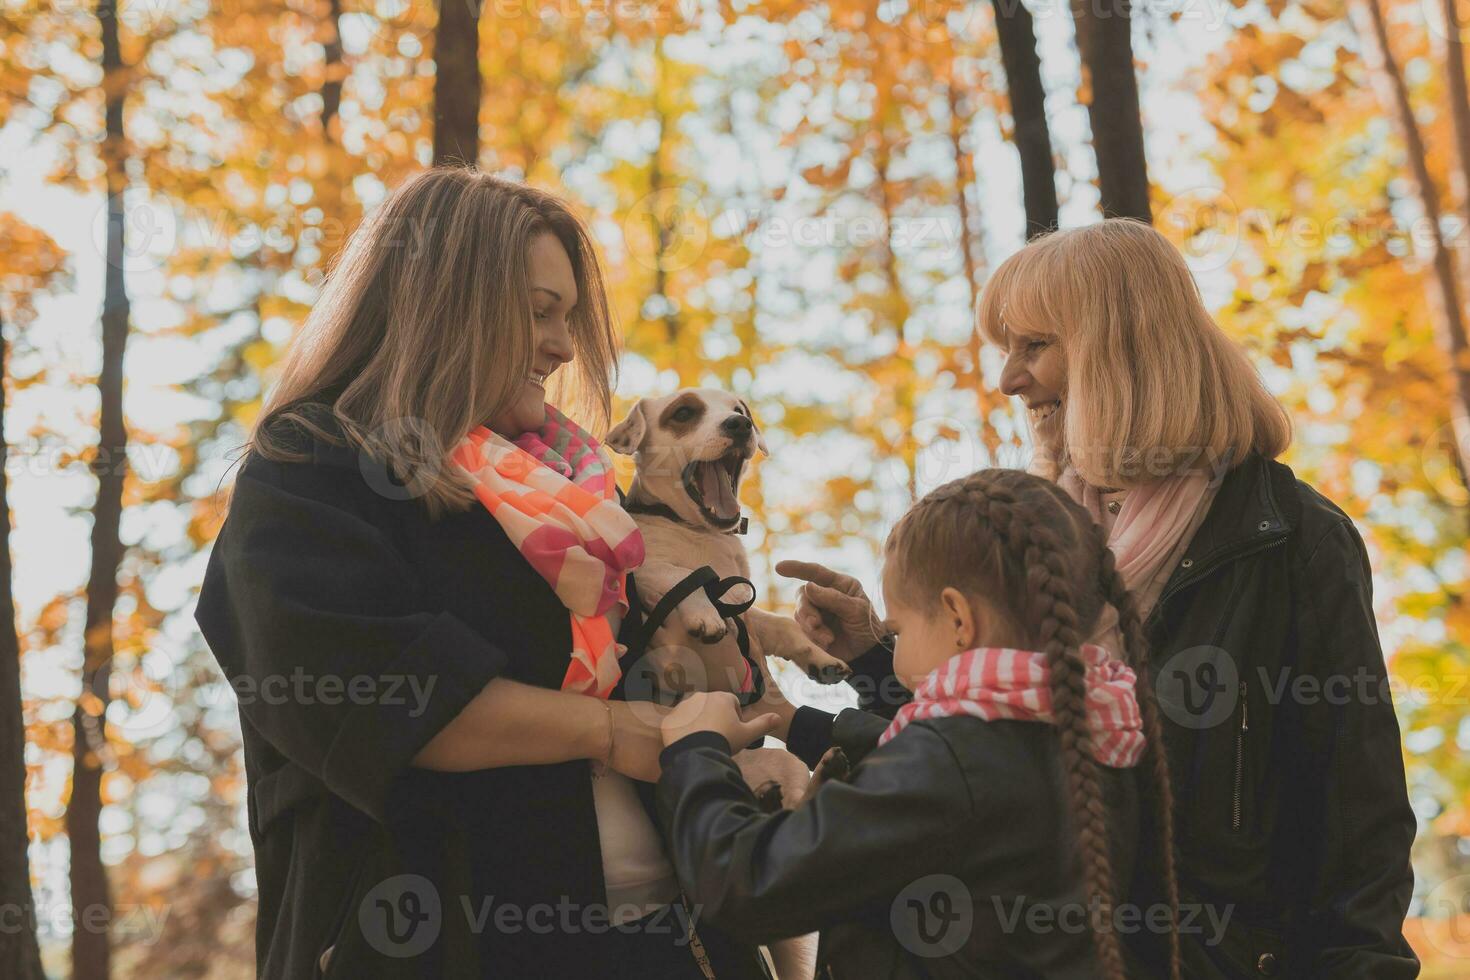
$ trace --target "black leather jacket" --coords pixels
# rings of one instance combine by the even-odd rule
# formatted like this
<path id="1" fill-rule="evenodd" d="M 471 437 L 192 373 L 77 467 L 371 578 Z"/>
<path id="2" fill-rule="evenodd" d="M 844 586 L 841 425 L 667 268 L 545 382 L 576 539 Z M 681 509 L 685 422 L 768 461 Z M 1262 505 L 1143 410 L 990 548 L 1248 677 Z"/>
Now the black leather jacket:
<path id="1" fill-rule="evenodd" d="M 660 814 L 684 891 L 705 918 L 746 941 L 762 942 L 821 929 L 818 976 L 836 978 L 1092 978 L 1096 976 L 1082 875 L 1067 807 L 1057 733 L 1051 725 L 960 716 L 914 722 L 893 740 L 865 755 L 844 782 L 828 782 L 794 810 L 763 814 L 718 733 L 693 733 L 664 750 L 657 795 Z M 1137 845 L 1137 771 L 1101 768 L 1104 790 L 1114 821 L 1113 870 L 1126 882 Z M 861 757 L 887 722 L 851 708 L 838 717 L 833 736 L 851 757 Z"/>
<path id="2" fill-rule="evenodd" d="M 1396 980 L 1418 976 L 1419 963 L 1401 934 L 1414 882 L 1408 856 L 1417 824 L 1408 802 L 1400 739 L 1373 612 L 1370 569 L 1362 539 L 1345 513 L 1278 462 L 1252 454 L 1225 475 L 1215 499 L 1149 617 L 1150 672 L 1161 701 L 1174 790 L 1179 882 L 1191 927 L 1182 930 L 1186 978 L 1326 977 Z M 891 660 L 880 646 L 853 663 L 862 706 L 890 715 L 896 699 L 873 694 L 892 691 Z M 803 707 L 791 729 L 792 749 L 805 757 L 821 754 L 831 717 Z M 1143 848 L 1132 902 L 1145 908 L 1159 899 L 1158 875 Z M 1141 931 L 1133 935 L 1136 952 L 1157 962 L 1160 949 Z M 1145 840 L 1152 808 L 1141 810 Z M 1225 920 L 1223 936 L 1209 924 Z"/>
<path id="3" fill-rule="evenodd" d="M 1280 463 L 1254 454 L 1230 472 L 1150 616 L 1151 671 L 1166 715 L 1166 739 L 1175 789 L 1180 884 L 1187 900 L 1234 909 L 1222 943 L 1185 936 L 1186 977 L 1415 978 L 1420 965 L 1401 934 L 1414 880 L 1408 858 L 1417 823 L 1408 802 L 1400 738 L 1372 607 L 1371 572 L 1364 543 L 1348 516 Z"/>

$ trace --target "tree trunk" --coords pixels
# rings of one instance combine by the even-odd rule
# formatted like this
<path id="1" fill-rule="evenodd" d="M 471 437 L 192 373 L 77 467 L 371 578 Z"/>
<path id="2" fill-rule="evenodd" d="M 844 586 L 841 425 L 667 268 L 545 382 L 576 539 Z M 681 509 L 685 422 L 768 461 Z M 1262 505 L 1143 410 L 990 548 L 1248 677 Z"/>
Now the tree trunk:
<path id="1" fill-rule="evenodd" d="M 654 280 L 650 297 L 658 297 L 661 308 L 666 342 L 672 349 L 677 349 L 681 325 L 680 312 L 669 293 L 670 255 L 675 244 L 676 224 L 679 220 L 679 209 L 664 200 L 663 193 L 665 189 L 663 157 L 670 129 L 670 120 L 662 102 L 665 72 L 667 64 L 661 36 L 655 36 L 653 43 L 655 82 L 650 97 L 652 109 L 658 128 L 649 168 L 649 215 L 654 248 Z M 680 386 L 692 386 L 703 369 L 699 364 L 687 362 L 679 366 Z"/>
<path id="2" fill-rule="evenodd" d="M 20 651 L 12 592 L 12 569 L 9 543 L 10 523 L 5 466 L 7 445 L 3 440 L 5 399 L 3 384 L 6 373 L 6 342 L 0 332 L 0 909 L 9 910 L 9 918 L 0 927 L 0 976 L 22 980 L 45 980 L 41 969 L 28 858 L 28 825 L 25 788 L 27 770 L 24 755 L 25 733 L 19 664 Z"/>
<path id="3" fill-rule="evenodd" d="M 327 36 L 323 46 L 324 54 L 325 77 L 321 90 L 322 108 L 320 116 L 322 123 L 324 138 L 330 143 L 337 142 L 332 123 L 336 118 L 340 107 L 343 84 L 342 78 L 343 52 L 340 26 L 343 12 L 341 0 L 329 0 L 329 15 L 327 25 Z"/>
<path id="4" fill-rule="evenodd" d="M 1426 149 L 1414 115 L 1406 83 L 1389 44 L 1385 20 L 1378 0 L 1352 0 L 1350 10 L 1362 44 L 1364 61 L 1385 110 L 1393 119 L 1404 143 L 1411 178 L 1423 215 L 1423 236 L 1412 236 L 1415 244 L 1427 237 L 1429 244 L 1426 257 L 1431 275 L 1430 303 L 1433 314 L 1436 339 L 1447 358 L 1453 384 L 1451 412 L 1460 471 L 1470 474 L 1470 354 L 1467 350 L 1465 323 L 1454 274 L 1452 258 L 1441 231 L 1442 212 L 1438 192 L 1428 168 Z"/>
<path id="5" fill-rule="evenodd" d="M 975 188 L 978 202 L 979 196 L 976 180 L 973 155 L 964 138 L 964 125 L 967 118 L 961 93 L 952 85 L 947 85 L 946 92 L 949 109 L 949 146 L 952 154 L 957 184 L 955 193 L 959 215 L 962 264 L 967 287 L 966 295 L 967 309 L 975 311 L 981 286 L 984 263 L 983 228 L 969 198 L 970 189 Z M 981 420 L 978 436 L 993 460 L 999 448 L 1000 440 L 998 430 L 985 422 L 993 409 L 1010 400 L 1005 395 L 982 384 L 981 371 L 981 351 L 983 344 L 974 316 L 967 345 L 971 376 L 968 382 L 977 399 L 977 417 Z"/>
<path id="6" fill-rule="evenodd" d="M 99 480 L 91 533 L 91 565 L 86 592 L 83 679 L 74 719 L 74 764 L 71 794 L 66 813 L 73 915 L 72 980 L 106 980 L 110 971 L 109 931 L 112 915 L 109 881 L 100 853 L 101 776 L 111 754 L 106 740 L 105 719 L 113 644 L 112 621 L 118 592 L 117 577 L 123 551 L 119 533 L 127 447 L 123 410 L 123 363 L 128 331 L 129 304 L 124 277 L 126 160 L 123 110 L 125 87 L 119 40 L 116 0 L 98 0 L 97 15 L 101 30 L 106 129 L 103 147 L 108 215 L 104 300 L 101 319 L 102 363 L 98 383 L 100 406 L 98 455 L 93 466 Z"/>
<path id="7" fill-rule="evenodd" d="M 434 92 L 434 128 L 433 165 L 459 163 L 477 166 L 479 146 L 479 112 L 481 101 L 481 75 L 478 57 L 478 25 L 482 7 L 481 0 L 441 0 L 434 50 L 436 73 Z"/>
<path id="8" fill-rule="evenodd" d="M 1072 11 L 1085 82 L 1090 90 L 1087 106 L 1098 168 L 1102 210 L 1105 216 L 1131 217 L 1151 222 L 1148 180 L 1138 90 L 1131 44 L 1131 0 L 1072 0 Z"/>
<path id="9" fill-rule="evenodd" d="M 1042 82 L 1033 19 L 1021 0 L 993 0 L 999 46 L 1006 78 L 1012 118 L 1013 136 L 1020 158 L 1027 241 L 1058 227 L 1058 203 L 1055 185 L 1055 167 L 1045 107 L 1045 90 Z"/>
<path id="10" fill-rule="evenodd" d="M 1466 30 L 1465 20 L 1460 15 L 1457 0 L 1443 0 L 1444 32 L 1447 93 L 1455 138 L 1456 162 L 1452 183 L 1458 191 L 1462 229 L 1462 239 L 1458 252 L 1460 263 L 1460 285 L 1462 290 L 1470 290 L 1470 89 L 1468 85 L 1462 31 Z M 1462 316 L 1470 314 L 1462 306 Z"/>

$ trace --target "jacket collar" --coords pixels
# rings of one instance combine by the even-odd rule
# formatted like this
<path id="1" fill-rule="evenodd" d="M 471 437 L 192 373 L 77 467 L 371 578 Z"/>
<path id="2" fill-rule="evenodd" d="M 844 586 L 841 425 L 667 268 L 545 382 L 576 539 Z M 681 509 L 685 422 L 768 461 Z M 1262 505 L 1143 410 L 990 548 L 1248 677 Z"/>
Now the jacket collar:
<path id="1" fill-rule="evenodd" d="M 1209 511 L 1186 548 L 1184 555 L 1167 580 L 1153 612 L 1157 614 L 1165 599 L 1184 585 L 1203 577 L 1230 560 L 1272 545 L 1287 536 L 1299 521 L 1300 508 L 1292 489 L 1296 478 L 1287 467 L 1252 450 L 1241 463 L 1225 473 Z"/>

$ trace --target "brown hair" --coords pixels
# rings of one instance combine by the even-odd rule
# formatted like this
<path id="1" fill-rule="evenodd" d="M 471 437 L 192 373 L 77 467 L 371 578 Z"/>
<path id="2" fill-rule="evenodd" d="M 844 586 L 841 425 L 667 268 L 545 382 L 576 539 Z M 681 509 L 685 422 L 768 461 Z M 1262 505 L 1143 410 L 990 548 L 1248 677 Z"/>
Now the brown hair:
<path id="1" fill-rule="evenodd" d="M 1006 259 L 989 279 L 977 310 L 977 329 L 988 342 L 1005 348 L 1009 328 L 1056 337 L 1064 355 L 1066 408 L 1059 447 L 1050 447 L 1038 471 L 1054 479 L 1069 461 L 1089 484 L 1106 487 L 1131 487 L 1189 470 L 1213 468 L 1222 459 L 1233 467 L 1253 449 L 1269 459 L 1284 453 L 1293 436 L 1290 417 L 1266 388 L 1243 350 L 1215 322 L 1204 305 L 1195 280 L 1179 251 L 1155 228 L 1133 219 L 1111 218 L 1095 224 L 1043 236 Z"/>
<path id="2" fill-rule="evenodd" d="M 592 240 L 582 223 L 562 200 L 547 192 L 463 167 L 431 168 L 409 179 L 363 222 L 340 255 L 324 291 L 288 351 L 278 378 L 245 448 L 277 461 L 303 460 L 283 422 L 293 423 L 330 442 L 343 442 L 303 411 L 306 402 L 326 399 L 347 443 L 412 479 L 431 515 L 468 508 L 475 500 L 468 478 L 444 461 L 465 434 L 501 411 L 531 371 L 535 350 L 528 250 L 536 235 L 553 233 L 568 253 L 579 297 L 569 317 L 574 360 L 553 376 L 549 398 L 599 432 L 608 421 L 618 345 Z"/>
<path id="3" fill-rule="evenodd" d="M 916 503 L 895 525 L 884 546 L 893 598 L 921 611 L 934 608 L 944 587 L 953 587 L 992 606 L 1011 629 L 1014 644 L 1046 653 L 1054 717 L 1059 732 L 1071 813 L 1084 866 L 1088 893 L 1099 911 L 1091 926 L 1103 977 L 1120 980 L 1126 975 L 1121 946 L 1111 922 L 1117 888 L 1109 852 L 1108 817 L 1085 708 L 1086 668 L 1079 650 L 1108 602 L 1118 608 L 1125 649 L 1120 655 L 1135 670 L 1137 695 L 1147 741 L 1146 760 L 1156 812 L 1160 858 L 1173 918 L 1170 933 L 1170 976 L 1179 980 L 1178 901 L 1171 816 L 1172 797 L 1158 708 L 1150 685 L 1144 636 L 1134 602 L 1118 573 L 1103 531 L 1086 511 L 1051 481 L 1013 469 L 993 468 L 941 485 Z"/>

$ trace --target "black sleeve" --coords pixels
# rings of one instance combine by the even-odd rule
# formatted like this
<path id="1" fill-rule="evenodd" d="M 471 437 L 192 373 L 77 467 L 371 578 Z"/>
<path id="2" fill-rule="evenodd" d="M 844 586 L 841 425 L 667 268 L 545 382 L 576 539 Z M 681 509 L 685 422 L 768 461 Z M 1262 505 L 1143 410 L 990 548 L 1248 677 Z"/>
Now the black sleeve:
<path id="1" fill-rule="evenodd" d="M 242 720 L 284 757 L 324 783 L 330 791 L 381 822 L 388 820 L 390 788 L 420 749 L 507 665 L 505 653 L 459 619 L 425 601 L 413 568 L 391 541 L 384 517 L 386 501 L 371 490 L 357 468 L 315 463 L 278 463 L 253 455 L 238 477 L 228 515 L 209 559 L 195 615 L 200 629 L 236 693 Z"/>
<path id="2" fill-rule="evenodd" d="M 893 652 L 891 646 L 880 641 L 849 663 L 852 672 L 846 681 L 858 692 L 859 708 L 890 720 L 900 707 L 912 700 L 912 695 L 899 681 L 893 672 Z"/>
<path id="3" fill-rule="evenodd" d="M 1310 755 L 1303 763 L 1320 778 L 1319 811 L 1311 824 L 1322 829 L 1317 838 L 1310 918 L 1314 954 L 1310 975 L 1337 978 L 1412 978 L 1420 967 L 1401 931 L 1413 888 L 1410 850 L 1417 824 L 1408 800 L 1400 737 L 1372 606 L 1371 573 L 1364 542 L 1348 520 L 1329 531 L 1308 560 L 1305 578 L 1309 623 L 1303 666 L 1320 681 L 1323 697 L 1304 707 Z"/>
<path id="4" fill-rule="evenodd" d="M 890 719 L 859 709 L 847 708 L 836 715 L 810 706 L 800 706 L 795 712 L 788 735 L 787 749 L 804 761 L 809 768 L 814 768 L 825 752 L 835 744 L 841 747 L 851 763 L 855 764 L 876 746 L 878 739 L 889 724 Z"/>
<path id="5" fill-rule="evenodd" d="M 924 874 L 953 870 L 975 845 L 974 808 L 962 770 L 944 738 L 918 723 L 856 767 L 847 781 L 826 782 L 797 808 L 770 814 L 761 812 L 720 734 L 693 733 L 663 750 L 657 795 L 661 825 L 668 829 L 670 854 L 685 894 L 717 925 L 752 943 L 803 934 L 836 922 L 867 901 L 895 894 Z"/>

